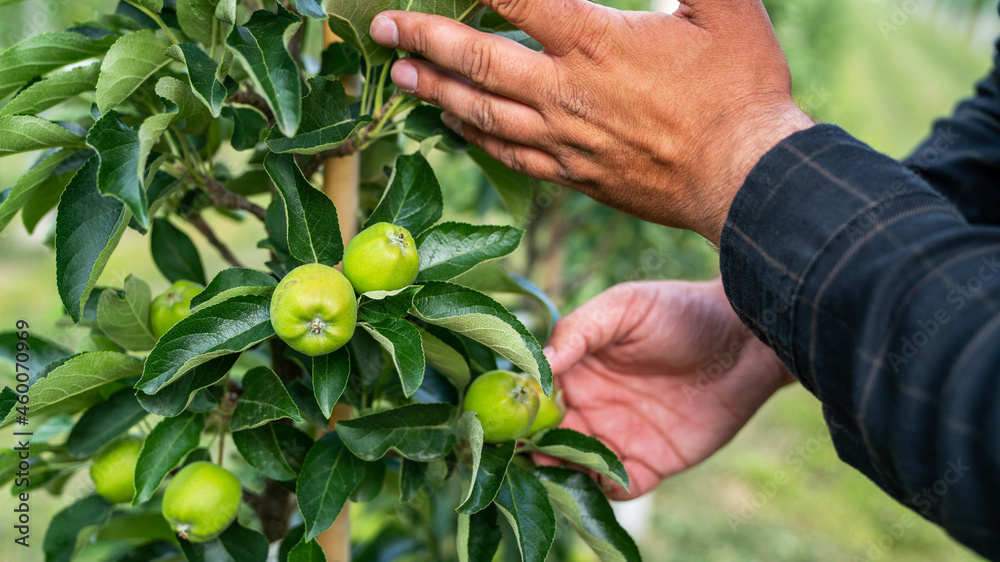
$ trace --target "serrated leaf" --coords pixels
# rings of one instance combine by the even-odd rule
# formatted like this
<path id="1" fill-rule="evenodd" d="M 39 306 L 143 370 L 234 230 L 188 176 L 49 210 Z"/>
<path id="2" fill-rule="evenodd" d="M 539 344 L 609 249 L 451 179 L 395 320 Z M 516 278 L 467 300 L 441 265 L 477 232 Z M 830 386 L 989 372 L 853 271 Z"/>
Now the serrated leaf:
<path id="1" fill-rule="evenodd" d="M 556 428 L 543 433 L 540 438 L 528 447 L 530 450 L 566 460 L 582 467 L 590 469 L 608 478 L 623 488 L 627 489 L 629 485 L 628 475 L 623 465 L 615 454 L 596 438 L 565 428 Z"/>
<path id="2" fill-rule="evenodd" d="M 284 418 L 288 418 L 300 423 L 302 419 L 298 409 L 277 375 L 269 367 L 261 366 L 252 369 L 245 374 L 243 380 L 243 393 L 237 402 L 230 424 L 233 431 L 258 427 L 268 422 Z"/>
<path id="3" fill-rule="evenodd" d="M 272 275 L 256 270 L 244 268 L 228 268 L 217 274 L 204 290 L 194 297 L 190 304 L 192 312 L 237 296 L 249 295 L 270 296 L 278 282 Z"/>
<path id="4" fill-rule="evenodd" d="M 236 23 L 236 8 L 237 0 L 219 0 L 215 13 L 215 17 L 221 21 L 232 25 Z"/>
<path id="5" fill-rule="evenodd" d="M 459 513 L 471 515 L 484 509 L 491 504 L 497 495 L 515 450 L 515 441 L 508 441 L 499 446 L 485 445 L 481 424 L 474 412 L 465 412 L 460 418 L 458 426 L 467 440 L 472 458 L 471 482 L 463 503 L 456 509 Z"/>
<path id="6" fill-rule="evenodd" d="M 634 541 L 619 524 L 605 494 L 597 483 L 588 476 L 575 470 L 551 467 L 537 467 L 534 472 L 548 491 L 550 500 L 555 509 L 565 517 L 577 533 L 594 551 L 602 561 L 617 562 L 641 562 L 641 555 Z"/>
<path id="7" fill-rule="evenodd" d="M 499 264 L 483 264 L 451 280 L 451 282 L 482 292 L 493 292 L 525 295 L 530 297 L 541 305 L 547 312 L 545 316 L 547 328 L 547 332 L 551 332 L 555 322 L 561 318 L 561 314 L 551 299 L 543 290 L 528 279 L 506 271 Z"/>
<path id="8" fill-rule="evenodd" d="M 42 546 L 46 562 L 68 562 L 73 559 L 78 550 L 78 537 L 83 530 L 88 527 L 101 525 L 111 514 L 113 507 L 107 500 L 96 494 L 82 499 L 62 510 L 53 517 L 48 526 Z"/>
<path id="9" fill-rule="evenodd" d="M 83 150 L 70 153 L 67 158 L 59 163 L 49 176 L 31 188 L 21 210 L 22 221 L 27 231 L 32 233 L 41 219 L 50 211 L 55 208 L 68 183 L 79 169 L 94 153 L 90 150 Z"/>
<path id="10" fill-rule="evenodd" d="M 400 462 L 399 478 L 400 502 L 406 503 L 413 499 L 427 481 L 426 474 L 429 465 L 426 462 L 414 461 L 404 458 Z"/>
<path id="11" fill-rule="evenodd" d="M 479 292 L 457 285 L 439 282 L 429 282 L 413 299 L 413 313 L 420 319 L 466 336 L 487 346 L 509 360 L 526 373 L 539 381 L 544 391 L 550 395 L 552 388 L 552 372 L 538 342 L 516 317 L 493 299 Z"/>
<path id="12" fill-rule="evenodd" d="M 234 298 L 200 310 L 181 320 L 162 336 L 146 359 L 143 375 L 135 387 L 149 394 L 154 394 L 196 366 L 220 356 L 241 352 L 274 335 L 269 316 L 269 299 L 258 296 L 243 296 Z"/>
<path id="13" fill-rule="evenodd" d="M 384 484 L 386 463 L 382 461 L 364 462 L 364 475 L 361 481 L 351 496 L 351 501 L 360 503 L 370 501 L 376 498 L 381 491 Z"/>
<path id="14" fill-rule="evenodd" d="M 151 413 L 162 416 L 170 417 L 178 415 L 190 405 L 194 406 L 195 395 L 200 390 L 214 384 L 223 378 L 231 369 L 239 357 L 238 353 L 222 356 L 197 366 L 187 372 L 171 384 L 163 388 L 155 394 L 151 395 L 141 391 L 136 392 L 137 399 L 144 409 Z"/>
<path id="15" fill-rule="evenodd" d="M 127 206 L 142 229 L 149 229 L 148 203 L 142 174 L 144 170 L 140 167 L 142 156 L 142 144 L 138 130 L 128 126 L 122 121 L 116 111 L 110 110 L 89 130 L 86 143 L 97 151 L 100 161 L 97 183 L 98 190 L 104 195 L 111 195 Z"/>
<path id="16" fill-rule="evenodd" d="M 427 105 L 422 105 L 415 108 L 408 113 L 404 122 L 403 133 L 416 140 L 421 141 L 440 136 L 438 143 L 442 144 L 448 149 L 454 151 L 465 150 L 468 146 L 467 142 L 459 135 L 445 125 L 440 118 L 443 111 L 439 108 Z"/>
<path id="17" fill-rule="evenodd" d="M 187 36 L 209 46 L 223 38 L 227 30 L 222 29 L 223 24 L 214 17 L 219 0 L 177 0 L 176 9 L 178 24 Z"/>
<path id="18" fill-rule="evenodd" d="M 465 514 L 458 514 L 457 542 L 459 562 L 476 562 L 484 560 L 493 560 L 503 535 L 498 519 L 498 514 L 495 506 L 491 505 L 483 510 L 471 515 Z"/>
<path id="19" fill-rule="evenodd" d="M 7 197 L 0 201 L 0 232 L 6 227 L 16 214 L 30 199 L 32 195 L 54 172 L 61 164 L 74 154 L 74 149 L 59 149 L 40 158 L 27 172 L 20 176 L 8 192 Z"/>
<path id="20" fill-rule="evenodd" d="M 331 432 L 318 439 L 309 451 L 296 484 L 296 491 L 299 502 L 299 510 L 305 523 L 304 540 L 311 540 L 323 531 L 330 527 L 353 491 L 361 481 L 364 475 L 364 464 L 342 443 L 339 432 Z"/>
<path id="21" fill-rule="evenodd" d="M 457 389 L 462 389 L 467 386 L 471 378 L 471 373 L 468 363 L 459 351 L 423 328 L 417 327 L 421 340 L 427 363 L 443 374 Z"/>
<path id="22" fill-rule="evenodd" d="M 107 400 L 94 405 L 83 414 L 73 427 L 66 442 L 67 450 L 71 456 L 79 458 L 90 456 L 106 444 L 114 440 L 146 417 L 147 413 L 139 404 L 132 389 L 126 388 L 115 393 Z"/>
<path id="23" fill-rule="evenodd" d="M 136 464 L 134 480 L 136 493 L 132 503 L 133 506 L 143 503 L 152 497 L 168 473 L 183 460 L 186 455 L 198 446 L 201 434 L 205 427 L 205 414 L 183 413 L 175 417 L 166 418 L 154 427 L 145 440 Z"/>
<path id="24" fill-rule="evenodd" d="M 19 336 L 19 331 L 9 331 L 0 333 L 0 357 L 12 363 L 20 363 L 26 366 L 30 376 L 29 385 L 34 383 L 46 366 L 54 362 L 65 359 L 73 355 L 71 351 L 34 333 L 30 333 L 30 338 L 27 342 L 31 347 L 28 361 L 18 361 L 17 356 L 17 343 L 24 341 Z"/>
<path id="25" fill-rule="evenodd" d="M 149 285 L 131 274 L 124 281 L 123 296 L 113 289 L 106 289 L 102 292 L 98 306 L 98 324 L 106 336 L 124 349 L 140 351 L 151 349 L 157 340 L 149 325 L 149 315 L 151 296 Z"/>
<path id="26" fill-rule="evenodd" d="M 299 169 L 292 155 L 271 153 L 264 159 L 264 167 L 274 183 L 284 203 L 287 221 L 287 233 L 288 247 L 292 256 L 307 263 L 321 263 L 332 267 L 342 260 L 344 247 L 335 206 L 329 198 L 310 184 Z"/>
<path id="27" fill-rule="evenodd" d="M 487 179 L 496 191 L 511 215 L 515 224 L 520 224 L 525 220 L 531 200 L 533 180 L 525 175 L 510 169 L 488 155 L 478 147 L 471 147 L 468 152 L 469 156 L 480 168 Z"/>
<path id="28" fill-rule="evenodd" d="M 0 118 L 0 157 L 28 151 L 58 147 L 84 148 L 83 139 L 60 125 L 39 117 L 30 115 L 11 115 Z"/>
<path id="29" fill-rule="evenodd" d="M 319 74 L 336 78 L 353 75 L 358 73 L 360 69 L 360 52 L 355 48 L 349 44 L 342 42 L 336 42 L 328 45 L 324 51 L 321 58 L 321 68 Z"/>
<path id="30" fill-rule="evenodd" d="M 102 61 L 99 78 L 96 87 L 96 102 L 99 109 L 103 114 L 116 107 L 127 98 L 144 82 L 167 64 L 170 60 L 166 53 L 171 44 L 164 34 L 147 29 L 143 29 L 123 36 L 113 44 Z"/>
<path id="31" fill-rule="evenodd" d="M 314 357 L 312 361 L 312 381 L 315 398 L 325 417 L 329 418 L 334 407 L 342 395 L 346 387 L 350 373 L 350 355 L 347 347 L 342 347 L 332 353 Z"/>
<path id="32" fill-rule="evenodd" d="M 0 98 L 5 97 L 19 88 L 35 76 L 43 75 L 67 65 L 101 55 L 114 43 L 116 37 L 111 35 L 98 39 L 89 38 L 82 34 L 69 31 L 35 34 L 0 53 Z"/>
<path id="33" fill-rule="evenodd" d="M 174 48 L 170 52 L 179 57 L 186 64 L 189 84 L 194 94 L 208 109 L 213 117 L 218 117 L 227 94 L 227 90 L 218 77 L 221 66 L 194 43 L 183 43 Z M 192 0 L 197 3 L 204 3 L 204 0 Z"/>
<path id="34" fill-rule="evenodd" d="M 18 395 L 14 390 L 7 386 L 4 386 L 2 390 L 0 390 L 0 420 L 6 417 L 9 413 L 18 403 Z M 3 470 L 0 470 L 0 474 L 2 474 Z"/>
<path id="35" fill-rule="evenodd" d="M 160 13 L 162 11 L 164 3 L 163 0 L 125 0 L 129 3 L 146 9 L 156 14 Z"/>
<path id="36" fill-rule="evenodd" d="M 407 229 L 412 236 L 416 237 L 441 218 L 443 210 L 443 200 L 439 184 L 430 165 L 422 155 L 417 153 L 408 156 L 404 155 L 397 158 L 389 186 L 378 205 L 366 221 L 363 228 L 382 222 L 387 222 Z"/>
<path id="37" fill-rule="evenodd" d="M 401 9 L 418 12 L 440 15 L 464 22 L 470 22 L 480 11 L 483 6 L 474 0 L 456 0 L 448 3 L 438 0 L 410 0 L 397 4 L 393 2 L 370 2 L 362 0 L 324 0 L 325 12 L 330 16 L 329 25 L 332 31 L 345 41 L 360 50 L 369 66 L 377 66 L 386 62 L 392 57 L 393 50 L 379 45 L 372 40 L 369 31 L 372 19 L 381 11 L 393 9 Z"/>
<path id="38" fill-rule="evenodd" d="M 142 368 L 142 362 L 125 354 L 114 352 L 91 352 L 77 355 L 67 360 L 31 386 L 28 393 L 32 416 L 37 416 L 51 409 L 60 403 L 77 397 L 108 383 L 139 373 Z M 16 411 L 11 411 L 0 425 L 5 425 L 14 419 Z"/>
<path id="39" fill-rule="evenodd" d="M 265 536 L 259 531 L 244 527 L 237 522 L 233 522 L 219 537 L 208 541 L 197 543 L 183 540 L 179 542 L 185 558 L 190 562 L 266 562 L 269 544 Z"/>
<path id="40" fill-rule="evenodd" d="M 223 108 L 222 115 L 233 120 L 234 125 L 231 143 L 234 149 L 239 151 L 253 149 L 260 141 L 268 126 L 268 122 L 265 116 L 257 109 L 249 106 L 233 106 Z M 229 188 L 239 193 L 248 194 L 234 186 L 231 181 Z M 258 184 L 266 189 L 268 177 Z"/>
<path id="41" fill-rule="evenodd" d="M 478 226 L 454 222 L 446 222 L 434 226 L 421 234 L 417 242 L 420 259 L 420 271 L 416 282 L 449 280 L 465 272 L 482 263 L 492 261 L 508 255 L 517 248 L 524 233 L 522 229 L 506 226 Z"/>
<path id="42" fill-rule="evenodd" d="M 77 95 L 94 89 L 97 82 L 101 63 L 95 62 L 90 64 L 55 73 L 23 89 L 0 110 L 0 117 L 11 115 L 36 115 L 43 111 Z"/>
<path id="43" fill-rule="evenodd" d="M 405 318 L 412 307 L 413 297 L 422 287 L 412 285 L 395 291 L 370 291 L 362 294 L 359 300 L 359 317 L 368 322 L 377 322 L 386 318 Z"/>
<path id="44" fill-rule="evenodd" d="M 295 0 L 296 7 L 300 13 L 314 19 L 325 20 L 329 18 L 321 6 L 321 2 L 317 0 Z"/>
<path id="45" fill-rule="evenodd" d="M 415 327 L 405 320 L 388 317 L 373 323 L 362 322 L 358 324 L 363 328 L 387 351 L 392 360 L 400 378 L 405 396 L 409 397 L 419 388 L 424 376 L 424 352 L 422 346 L 420 334 Z"/>
<path id="46" fill-rule="evenodd" d="M 515 534 L 522 558 L 526 562 L 543 562 L 553 544 L 556 527 L 556 520 L 554 511 L 545 488 L 536 476 L 514 463 L 507 467 L 506 475 L 495 500 L 496 506 L 509 522 Z"/>
<path id="47" fill-rule="evenodd" d="M 406 458 L 418 461 L 426 461 L 442 457 L 450 452 L 456 441 L 455 433 L 449 423 L 453 407 L 446 403 L 431 404 L 413 404 L 336 423 L 337 430 L 346 445 L 359 457 L 368 461 L 379 460 L 391 449 Z"/>
<path id="48" fill-rule="evenodd" d="M 276 431 L 278 424 L 266 424 L 260 427 L 233 432 L 232 436 L 234 443 L 241 454 L 248 463 L 269 478 L 278 481 L 288 481 L 296 478 L 297 472 L 289 463 L 283 454 L 286 445 L 280 441 Z"/>
<path id="49" fill-rule="evenodd" d="M 161 273 L 172 283 L 181 280 L 188 280 L 202 285 L 206 283 L 204 270 L 200 256 L 194 244 L 186 234 L 171 224 L 167 218 L 156 218 L 153 222 L 153 226 L 150 239 L 150 245 L 153 259 Z"/>
<path id="50" fill-rule="evenodd" d="M 317 76 L 309 80 L 310 91 L 302 101 L 302 116 L 297 132 L 292 137 L 283 136 L 277 125 L 270 130 L 266 140 L 268 146 L 272 151 L 280 153 L 314 154 L 338 147 L 358 131 L 372 121 L 370 116 L 352 117 L 348 97 L 340 80 L 330 80 L 322 76 Z"/>
<path id="51" fill-rule="evenodd" d="M 286 39 L 295 30 L 290 28 L 299 24 L 301 20 L 279 5 L 275 14 L 266 10 L 255 11 L 244 26 L 235 25 L 225 41 L 241 59 L 257 90 L 266 100 L 274 115 L 280 130 L 287 136 L 293 136 L 298 128 L 301 115 L 301 84 L 297 65 L 288 52 L 286 46 Z"/>

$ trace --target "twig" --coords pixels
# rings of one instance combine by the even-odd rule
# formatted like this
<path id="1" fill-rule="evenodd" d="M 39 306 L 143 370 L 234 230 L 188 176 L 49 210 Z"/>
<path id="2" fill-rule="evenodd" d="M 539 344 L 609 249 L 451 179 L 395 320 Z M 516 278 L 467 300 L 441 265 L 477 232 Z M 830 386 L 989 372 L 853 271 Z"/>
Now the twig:
<path id="1" fill-rule="evenodd" d="M 249 212 L 263 222 L 266 217 L 266 210 L 262 207 L 250 201 L 243 196 L 230 190 L 213 178 L 203 174 L 196 174 L 202 185 L 208 192 L 212 205 L 219 207 L 237 210 L 244 210 Z"/>
<path id="2" fill-rule="evenodd" d="M 274 125 L 276 121 L 272 111 L 264 98 L 258 94 L 250 83 L 244 83 L 244 89 L 236 92 L 229 96 L 228 100 L 233 103 L 251 106 L 263 113 L 267 119 L 270 125 Z"/>
<path id="3" fill-rule="evenodd" d="M 314 155 L 303 164 L 302 169 L 303 175 L 308 178 L 315 174 L 326 160 L 350 155 L 358 152 L 358 137 L 351 137 L 336 148 L 321 152 Z"/>
<path id="4" fill-rule="evenodd" d="M 224 243 L 216 235 L 204 219 L 199 215 L 194 215 L 186 218 L 206 239 L 211 245 L 215 247 L 220 254 L 228 263 L 234 267 L 241 268 L 245 267 L 241 263 Z"/>

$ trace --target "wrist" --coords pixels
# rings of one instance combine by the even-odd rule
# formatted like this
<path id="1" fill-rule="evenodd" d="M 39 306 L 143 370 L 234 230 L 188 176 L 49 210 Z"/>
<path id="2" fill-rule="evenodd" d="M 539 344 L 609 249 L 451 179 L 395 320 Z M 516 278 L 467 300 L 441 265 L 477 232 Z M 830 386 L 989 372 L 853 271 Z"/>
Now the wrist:
<path id="1" fill-rule="evenodd" d="M 707 172 L 701 187 L 707 198 L 703 215 L 696 231 L 710 241 L 718 245 L 726 218 L 737 193 L 754 167 L 764 155 L 786 138 L 795 133 L 812 127 L 816 123 L 797 107 L 787 95 L 775 102 L 757 106 L 741 115 L 724 119 L 729 124 L 723 132 L 715 133 L 706 154 L 714 157 L 701 159 Z"/>

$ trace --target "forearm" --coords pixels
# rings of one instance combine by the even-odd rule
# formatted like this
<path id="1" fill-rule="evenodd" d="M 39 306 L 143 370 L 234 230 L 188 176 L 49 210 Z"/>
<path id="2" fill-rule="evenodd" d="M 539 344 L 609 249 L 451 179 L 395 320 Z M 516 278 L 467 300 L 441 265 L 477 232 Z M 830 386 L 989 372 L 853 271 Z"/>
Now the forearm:
<path id="1" fill-rule="evenodd" d="M 721 240 L 721 264 L 726 293 L 737 312 L 823 403 L 839 454 L 899 500 L 947 528 L 957 538 L 987 556 L 1000 556 L 1000 508 L 996 508 L 1000 422 L 996 373 L 1000 364 L 1000 349 L 994 344 L 1000 333 L 1000 229 L 970 225 L 953 206 L 913 173 L 831 126 L 819 126 L 786 139 L 758 163 L 734 200 Z M 948 483 L 947 493 L 933 493 L 939 480 Z"/>

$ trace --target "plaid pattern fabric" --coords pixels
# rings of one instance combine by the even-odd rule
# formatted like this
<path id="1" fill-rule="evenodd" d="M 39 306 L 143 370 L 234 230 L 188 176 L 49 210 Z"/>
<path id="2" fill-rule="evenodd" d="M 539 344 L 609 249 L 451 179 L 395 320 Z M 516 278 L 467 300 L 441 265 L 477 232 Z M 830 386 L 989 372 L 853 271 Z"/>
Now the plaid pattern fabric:
<path id="1" fill-rule="evenodd" d="M 785 139 L 758 162 L 734 200 L 721 240 L 721 270 L 726 293 L 737 313 L 821 402 L 838 454 L 902 503 L 945 528 L 952 536 L 990 559 L 1000 559 L 1000 73 L 996 70 L 979 85 L 976 97 L 959 105 L 953 117 L 937 123 L 932 134 L 904 165 L 880 154 L 833 125 L 819 125 Z"/>

